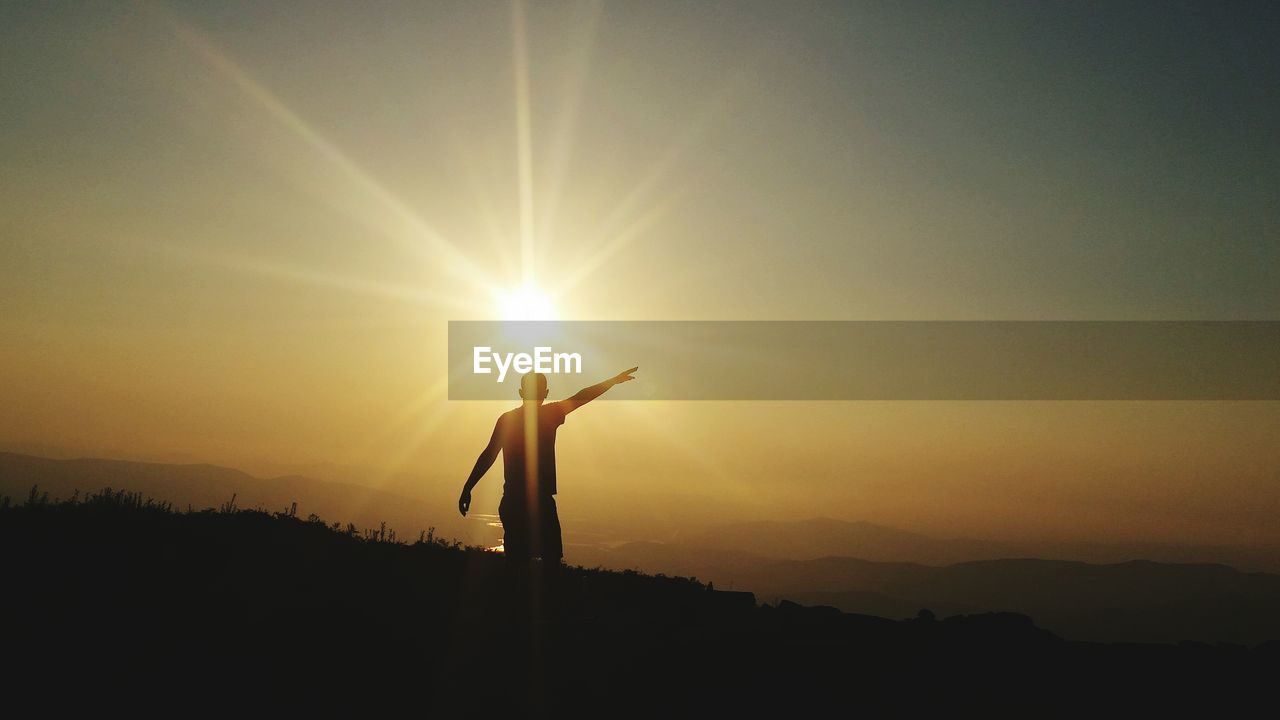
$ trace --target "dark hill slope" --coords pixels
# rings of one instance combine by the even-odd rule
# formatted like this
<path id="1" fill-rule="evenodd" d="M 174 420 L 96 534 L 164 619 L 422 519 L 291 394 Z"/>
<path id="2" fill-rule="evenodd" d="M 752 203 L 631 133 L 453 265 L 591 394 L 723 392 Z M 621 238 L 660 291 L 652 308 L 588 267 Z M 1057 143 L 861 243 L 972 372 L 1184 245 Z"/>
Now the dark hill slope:
<path id="1" fill-rule="evenodd" d="M 686 579 L 575 569 L 551 577 L 511 570 L 498 555 L 429 541 L 406 544 L 369 539 L 316 522 L 253 511 L 176 513 L 118 494 L 85 502 L 0 508 L 0 562 L 5 578 L 2 607 L 9 696 L 52 708 L 72 705 L 176 711 L 351 710 L 368 717 L 384 706 L 416 714 L 483 715 L 575 710 L 613 716 L 832 712 L 914 716 L 978 707 L 992 714 L 1076 715 L 1104 708 L 1116 711 L 1200 710 L 1218 713 L 1263 692 L 1278 666 L 1276 647 L 1100 645 L 1064 642 L 1017 614 L 990 614 L 898 621 L 788 604 L 760 606 L 747 594 L 717 592 Z"/>

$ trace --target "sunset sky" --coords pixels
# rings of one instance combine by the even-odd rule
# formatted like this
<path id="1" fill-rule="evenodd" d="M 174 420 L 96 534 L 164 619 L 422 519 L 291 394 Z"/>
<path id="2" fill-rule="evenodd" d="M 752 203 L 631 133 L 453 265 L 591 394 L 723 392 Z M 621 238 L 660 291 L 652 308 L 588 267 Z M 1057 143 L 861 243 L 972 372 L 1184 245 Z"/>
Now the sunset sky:
<path id="1" fill-rule="evenodd" d="M 265 474 L 330 465 L 335 479 L 387 484 L 432 498 L 454 497 L 505 404 L 445 400 L 446 321 L 499 319 L 523 291 L 546 299 L 539 313 L 566 320 L 767 319 L 1280 319 L 1280 13 L 1269 3 L 1125 3 L 439 2 L 369 3 L 4 3 L 0 22 L 0 442 L 117 457 L 218 463 Z M 1280 543 L 1280 402 L 611 402 L 582 409 L 560 430 L 560 513 L 607 521 L 623 509 L 640 522 L 692 511 L 708 521 L 824 517 L 872 521 L 941 536 Z M 477 506 L 496 506 L 502 480 L 496 467 L 477 489 Z"/>

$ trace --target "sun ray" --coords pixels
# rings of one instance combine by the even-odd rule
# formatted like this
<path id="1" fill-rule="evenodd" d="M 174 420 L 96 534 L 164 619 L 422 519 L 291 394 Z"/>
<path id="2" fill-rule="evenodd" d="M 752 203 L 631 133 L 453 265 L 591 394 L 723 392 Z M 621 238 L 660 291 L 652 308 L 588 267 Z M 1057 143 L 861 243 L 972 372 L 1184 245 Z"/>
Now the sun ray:
<path id="1" fill-rule="evenodd" d="M 382 472 L 372 480 L 373 487 L 384 487 L 408 464 L 414 453 L 424 445 L 433 433 L 454 411 L 454 406 L 447 402 L 442 402 L 447 391 L 447 377 L 432 385 L 420 396 L 411 402 L 395 416 L 396 424 L 400 427 L 411 426 L 412 430 L 401 446 L 391 454 L 381 456 L 376 463 Z M 348 510 L 353 513 L 359 512 L 367 504 L 363 502 Z M 429 410 L 425 417 L 420 417 L 423 410 Z"/>
<path id="2" fill-rule="evenodd" d="M 569 293 L 633 242 L 675 207 L 683 198 L 683 192 L 676 192 L 666 198 L 619 232 L 607 243 L 594 252 L 589 258 L 575 267 L 563 277 L 551 294 L 553 298 L 561 298 Z"/>
<path id="3" fill-rule="evenodd" d="M 509 246 L 511 239 L 509 231 L 504 230 L 491 194 L 481 179 L 474 155 L 468 151 L 468 145 L 457 139 L 453 144 L 466 181 L 476 203 L 477 213 L 483 225 L 487 236 L 500 265 L 502 277 L 514 282 L 520 277 L 521 271 L 511 256 Z"/>
<path id="4" fill-rule="evenodd" d="M 544 262 L 554 240 L 555 224 L 569 164 L 573 154 L 575 135 L 591 59 L 594 52 L 603 5 L 600 0 L 593 0 L 587 4 L 587 13 L 581 33 L 581 40 L 572 51 L 561 90 L 563 105 L 557 116 L 559 120 L 547 154 L 548 160 L 542 193 L 541 216 L 537 231 L 538 243 L 537 261 Z"/>
<path id="5" fill-rule="evenodd" d="M 380 282 L 321 272 L 294 265 L 287 265 L 271 260 L 208 250 L 203 247 L 180 246 L 169 243 L 139 241 L 138 245 L 145 249 L 167 255 L 184 263 L 211 265 L 234 272 L 261 276 L 367 296 L 421 302 L 465 309 L 465 302 L 444 293 L 427 291 L 420 287 Z"/>
<path id="6" fill-rule="evenodd" d="M 740 72 L 718 92 L 713 95 L 694 117 L 685 130 L 648 170 L 641 179 L 606 216 L 598 232 L 599 236 L 614 236 L 610 242 L 598 250 L 586 261 L 569 272 L 553 294 L 556 298 L 564 295 L 606 264 L 639 237 L 684 197 L 684 191 L 691 183 L 686 180 L 681 189 L 657 200 L 652 200 L 653 191 L 666 180 L 678 162 L 727 111 L 739 85 L 746 77 Z M 647 202 L 650 207 L 638 209 Z"/>
<path id="7" fill-rule="evenodd" d="M 443 405 L 448 385 L 447 375 L 433 383 L 395 412 L 378 428 L 371 433 L 361 442 L 356 444 L 356 454 L 363 456 L 371 455 L 378 441 L 399 431 L 413 423 L 420 415 L 433 406 Z M 393 464 L 400 462 L 416 448 L 402 449 L 392 456 Z M 377 459 L 380 463 L 385 456 L 378 454 Z M 410 444 L 416 442 L 416 432 L 414 437 L 410 439 Z"/>
<path id="8" fill-rule="evenodd" d="M 369 463 L 380 468 L 380 475 L 371 480 L 375 487 L 385 486 L 402 470 L 407 466 L 415 453 L 424 446 L 434 433 L 455 411 L 455 406 L 446 401 L 448 387 L 448 375 L 434 383 L 394 414 L 391 420 L 384 425 L 381 432 L 369 438 L 364 445 L 364 453 L 369 453 L 379 439 L 406 427 L 412 428 L 410 433 L 391 454 L 379 453 Z M 358 510 L 362 505 L 352 509 Z"/>
<path id="9" fill-rule="evenodd" d="M 361 295 L 435 304 L 461 310 L 469 309 L 469 305 L 451 295 L 429 291 L 421 287 L 401 285 L 331 274 L 294 265 L 288 265 L 266 259 L 216 252 L 203 248 L 156 242 L 139 242 L 140 247 L 186 262 L 212 266 L 235 272 L 279 279 L 301 284 L 337 290 Z"/>
<path id="10" fill-rule="evenodd" d="M 519 211 L 522 282 L 525 286 L 533 286 L 535 281 L 534 254 L 534 207 L 532 169 L 531 128 L 529 88 L 529 68 L 527 42 L 527 24 L 523 0 L 512 0 L 513 49 L 513 70 L 515 86 L 515 116 L 517 156 L 517 184 Z"/>
<path id="11" fill-rule="evenodd" d="M 441 379 L 429 386 L 420 394 L 391 416 L 374 435 L 385 435 L 396 431 L 407 425 L 420 413 L 435 403 L 443 399 L 447 386 L 447 380 Z"/>
<path id="12" fill-rule="evenodd" d="M 432 411 L 412 426 L 412 431 L 397 451 L 381 459 L 380 464 L 382 472 L 374 481 L 375 487 L 387 484 L 394 476 L 408 465 L 414 453 L 421 449 L 438 427 L 445 422 L 454 411 L 453 406 L 446 402 L 434 402 Z"/>
<path id="13" fill-rule="evenodd" d="M 393 218 L 409 230 L 409 238 L 392 229 L 385 234 L 421 259 L 440 264 L 449 272 L 479 287 L 483 286 L 485 276 L 482 270 L 399 199 L 250 75 L 225 53 L 202 35 L 170 13 L 166 18 L 179 38 L 207 65 L 258 104 L 277 122 L 290 131 L 380 205 Z"/>

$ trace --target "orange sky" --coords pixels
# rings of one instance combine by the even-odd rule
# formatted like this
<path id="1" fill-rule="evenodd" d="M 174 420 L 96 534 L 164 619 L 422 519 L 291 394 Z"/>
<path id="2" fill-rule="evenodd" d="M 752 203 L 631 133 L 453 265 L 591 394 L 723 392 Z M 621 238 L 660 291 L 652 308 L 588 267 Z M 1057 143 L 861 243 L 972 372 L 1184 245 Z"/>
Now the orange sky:
<path id="1" fill-rule="evenodd" d="M 564 319 L 1269 319 L 1280 316 L 1277 234 L 1274 55 L 1241 17 L 1229 33 L 1149 34 L 1136 50 L 1096 28 L 1143 24 L 1127 14 L 1092 24 L 1064 7 L 975 19 L 960 12 L 814 4 L 808 13 L 746 3 L 731 12 L 692 4 L 390 4 L 373 13 L 319 7 L 301 16 L 255 6 L 174 3 L 106 8 L 6 7 L 0 46 L 0 230 L 0 401 L 0 440 L 138 458 L 191 458 L 265 473 L 329 462 L 361 469 L 342 475 L 373 484 L 407 472 L 433 497 L 456 493 L 503 405 L 443 400 L 445 322 L 496 317 L 499 293 L 528 283 L 551 295 Z M 574 416 L 561 434 L 561 508 L 607 516 L 613 498 L 646 498 L 641 515 L 692 505 L 709 520 L 825 516 L 874 521 L 940 535 L 1280 543 L 1280 407 L 1275 403 L 632 403 L 599 403 Z M 497 471 L 479 487 L 496 506 Z"/>

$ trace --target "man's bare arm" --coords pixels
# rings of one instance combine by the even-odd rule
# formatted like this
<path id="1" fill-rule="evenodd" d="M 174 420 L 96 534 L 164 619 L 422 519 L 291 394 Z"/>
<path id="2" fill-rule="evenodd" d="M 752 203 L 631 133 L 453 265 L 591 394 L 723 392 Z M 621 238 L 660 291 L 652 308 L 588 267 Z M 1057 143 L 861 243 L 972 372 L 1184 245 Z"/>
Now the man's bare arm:
<path id="1" fill-rule="evenodd" d="M 501 448 L 499 428 L 501 424 L 501 418 L 495 425 L 495 427 L 488 444 L 480 454 L 465 484 L 459 499 L 458 510 L 465 517 L 471 504 L 471 490 L 491 467 L 495 461 Z"/>
<path id="2" fill-rule="evenodd" d="M 615 385 L 635 379 L 633 375 L 638 369 L 638 365 L 615 376 L 597 384 L 583 389 L 571 397 L 561 402 L 566 406 L 566 412 L 572 411 L 598 397 Z"/>

